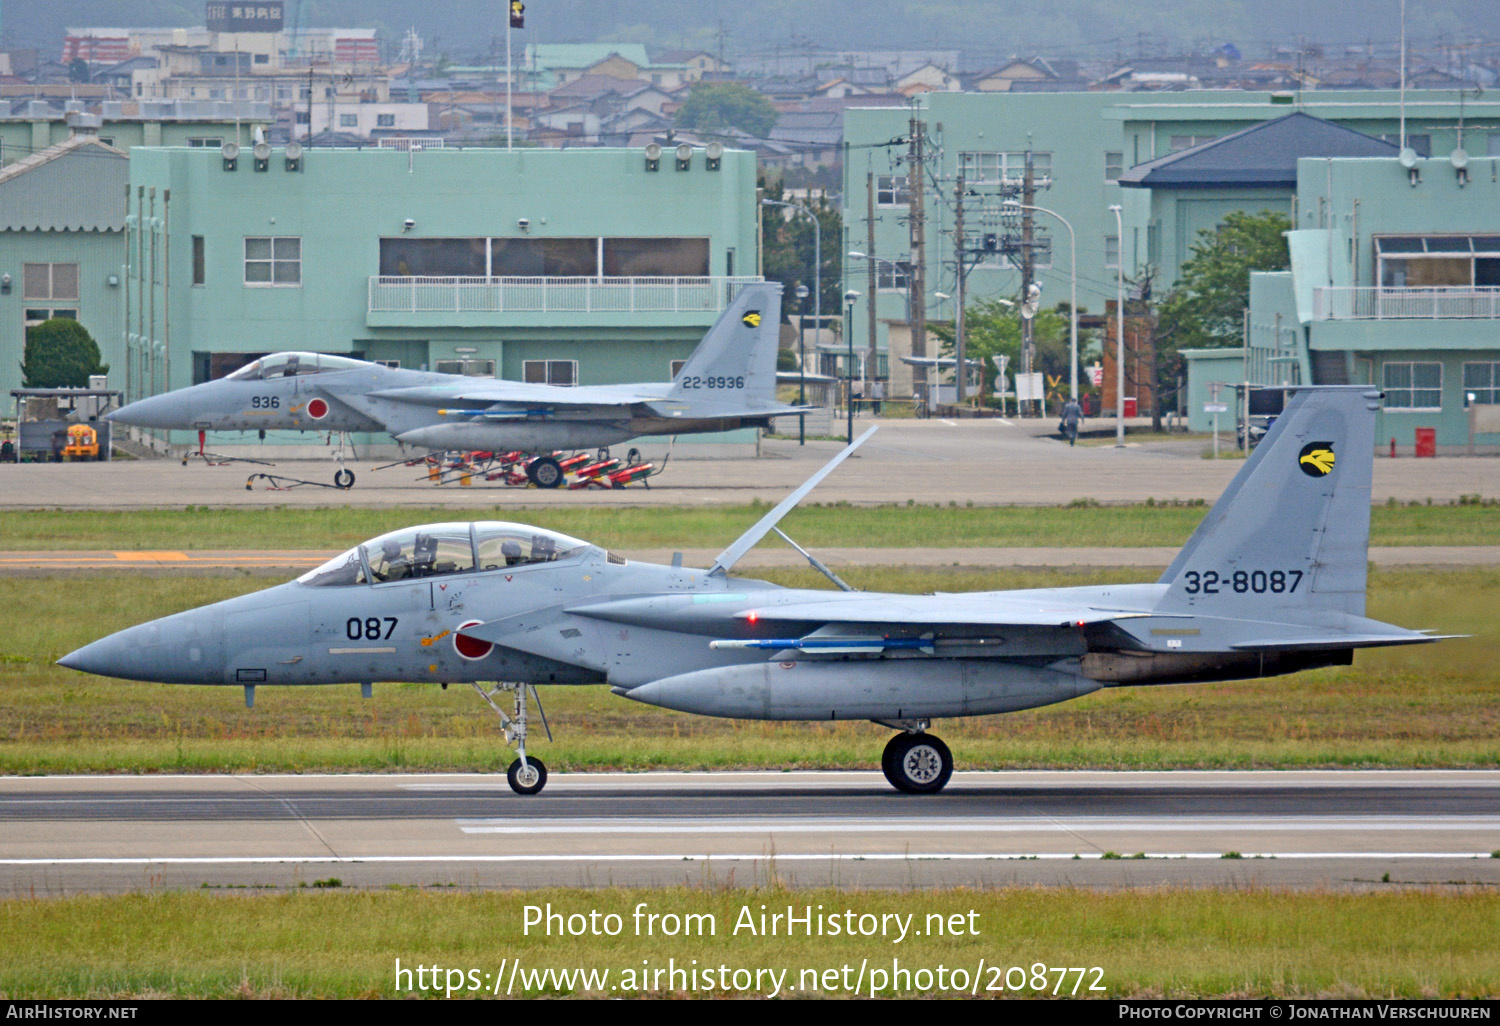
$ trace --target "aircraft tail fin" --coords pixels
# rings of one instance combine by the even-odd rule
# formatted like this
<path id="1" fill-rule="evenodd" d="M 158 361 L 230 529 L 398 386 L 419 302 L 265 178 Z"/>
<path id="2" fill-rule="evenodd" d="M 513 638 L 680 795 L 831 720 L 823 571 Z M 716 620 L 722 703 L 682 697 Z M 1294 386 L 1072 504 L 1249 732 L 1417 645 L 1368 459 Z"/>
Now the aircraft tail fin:
<path id="1" fill-rule="evenodd" d="M 781 284 L 773 282 L 745 285 L 710 328 L 673 380 L 669 398 L 683 400 L 704 400 L 717 403 L 734 404 L 746 398 L 761 403 L 775 398 L 776 363 L 780 329 Z"/>
<path id="2" fill-rule="evenodd" d="M 1381 393 L 1371 386 L 1290 387 L 1284 410 L 1159 581 L 1169 586 L 1157 612 L 1192 612 L 1267 620 L 1289 620 L 1315 610 L 1364 616 L 1375 424 Z"/>

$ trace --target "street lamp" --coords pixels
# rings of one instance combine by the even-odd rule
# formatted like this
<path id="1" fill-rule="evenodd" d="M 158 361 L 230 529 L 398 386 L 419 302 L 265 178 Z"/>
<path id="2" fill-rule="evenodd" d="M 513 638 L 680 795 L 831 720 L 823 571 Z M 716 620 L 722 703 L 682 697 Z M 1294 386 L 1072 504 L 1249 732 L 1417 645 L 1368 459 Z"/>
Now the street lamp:
<path id="1" fill-rule="evenodd" d="M 846 373 L 846 396 L 847 442 L 852 445 L 853 437 L 853 396 L 852 392 L 853 376 L 853 341 L 851 328 L 853 307 L 860 297 L 859 291 L 849 290 L 844 295 L 846 310 L 843 326 L 847 344 Z"/>
<path id="2" fill-rule="evenodd" d="M 1123 236 L 1122 205 L 1114 204 L 1108 208 L 1114 213 L 1117 225 L 1117 411 L 1116 447 L 1124 447 L 1124 347 L 1123 330 L 1124 308 L 1123 273 Z"/>
<path id="3" fill-rule="evenodd" d="M 798 332 L 799 352 L 799 391 L 798 406 L 805 406 L 805 302 L 809 294 L 806 284 L 798 283 L 795 292 L 798 300 L 799 314 L 799 328 Z M 805 445 L 805 414 L 799 414 L 799 445 Z"/>
<path id="4" fill-rule="evenodd" d="M 807 206 L 790 202 L 762 198 L 761 205 L 785 207 L 799 211 L 812 219 L 815 235 L 815 240 L 813 260 L 815 324 L 821 332 L 821 240 L 819 219 Z M 805 414 L 799 416 L 799 444 L 805 444 Z M 799 405 L 803 403 L 805 386 L 805 370 L 799 382 Z M 799 289 L 799 300 L 805 296 L 805 292 Z M 799 351 L 799 358 L 804 354 Z M 802 312 L 799 306 L 799 317 Z M 799 341 L 799 350 L 802 348 Z"/>
<path id="5" fill-rule="evenodd" d="M 1070 336 L 1070 398 L 1078 400 L 1078 327 L 1076 237 L 1073 227 L 1069 221 L 1056 211 L 1038 206 L 1023 204 L 1015 199 L 1004 200 L 1003 206 L 1019 209 L 1027 209 L 1053 216 L 1068 229 L 1070 240 L 1070 264 L 1071 284 L 1070 303 L 1071 313 Z"/>

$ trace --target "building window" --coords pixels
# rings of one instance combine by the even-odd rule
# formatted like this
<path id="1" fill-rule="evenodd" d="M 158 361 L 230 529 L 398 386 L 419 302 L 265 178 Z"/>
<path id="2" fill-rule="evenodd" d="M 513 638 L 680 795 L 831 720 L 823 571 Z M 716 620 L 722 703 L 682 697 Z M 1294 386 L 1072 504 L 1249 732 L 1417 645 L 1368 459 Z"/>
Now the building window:
<path id="1" fill-rule="evenodd" d="M 395 127 L 395 114 L 377 114 L 377 127 Z"/>
<path id="2" fill-rule="evenodd" d="M 489 359 L 462 358 L 447 360 L 436 360 L 433 368 L 439 373 L 478 377 L 488 377 L 493 378 L 495 373 L 495 361 Z M 399 361 L 389 361 L 396 363 L 399 367 Z"/>
<path id="3" fill-rule="evenodd" d="M 351 113 L 344 113 L 339 115 L 339 121 L 340 127 L 347 128 L 357 128 L 358 124 L 358 115 Z"/>
<path id="4" fill-rule="evenodd" d="M 269 55 L 262 53 L 253 54 L 253 63 L 258 64 L 269 64 Z"/>
<path id="5" fill-rule="evenodd" d="M 79 267 L 78 263 L 24 263 L 23 268 L 23 298 L 27 300 L 78 300 Z"/>
<path id="6" fill-rule="evenodd" d="M 1375 238 L 1380 286 L 1384 288 L 1488 288 L 1500 286 L 1500 236 L 1443 235 L 1439 236 L 1379 236 Z"/>
<path id="7" fill-rule="evenodd" d="M 301 262 L 300 237 L 245 237 L 244 283 L 251 286 L 301 286 Z"/>
<path id="8" fill-rule="evenodd" d="M 877 175 L 875 181 L 877 206 L 886 207 L 906 206 L 910 203 L 908 184 L 908 175 Z"/>
<path id="9" fill-rule="evenodd" d="M 1169 148 L 1171 152 L 1175 152 L 1191 148 L 1217 139 L 1218 135 L 1171 135 L 1169 139 Z"/>
<path id="10" fill-rule="evenodd" d="M 1109 151 L 1105 153 L 1105 181 L 1117 181 L 1124 171 L 1124 157 L 1123 152 Z"/>
<path id="11" fill-rule="evenodd" d="M 676 359 L 670 361 L 669 366 L 670 367 L 669 380 L 675 380 L 686 363 L 686 359 Z"/>
<path id="12" fill-rule="evenodd" d="M 54 318 L 76 320 L 78 316 L 78 311 L 76 307 L 70 308 L 28 307 L 23 310 L 24 325 L 28 328 Z"/>
<path id="13" fill-rule="evenodd" d="M 1416 152 L 1421 157 L 1426 158 L 1431 156 L 1431 139 L 1430 134 L 1416 134 L 1408 133 L 1405 137 L 1405 144 Z M 1401 136 L 1397 133 L 1380 135 L 1381 140 L 1397 146 L 1401 145 Z"/>
<path id="14" fill-rule="evenodd" d="M 1437 362 L 1385 362 L 1383 366 L 1383 388 L 1386 395 L 1386 409 L 1441 410 L 1442 364 Z"/>
<path id="15" fill-rule="evenodd" d="M 909 285 L 909 262 L 892 262 L 880 260 L 877 262 L 877 289 L 885 291 L 905 291 Z"/>
<path id="16" fill-rule="evenodd" d="M 204 285 L 206 280 L 206 267 L 205 236 L 195 234 L 192 238 L 192 283 L 195 287 Z"/>
<path id="17" fill-rule="evenodd" d="M 115 142 L 115 137 L 107 137 L 99 136 L 99 142 L 107 146 L 113 146 Z"/>
<path id="18" fill-rule="evenodd" d="M 294 114 L 296 124 L 306 125 L 310 123 L 310 114 L 306 111 L 296 111 Z"/>
<path id="19" fill-rule="evenodd" d="M 577 384 L 577 369 L 578 365 L 576 360 L 528 360 L 523 362 L 523 382 L 530 383 L 563 386 L 572 386 Z"/>
<path id="20" fill-rule="evenodd" d="M 219 149 L 222 145 L 223 141 L 222 137 L 189 137 L 186 144 L 191 148 L 208 148 Z"/>
<path id="21" fill-rule="evenodd" d="M 1104 238 L 1105 267 L 1111 269 L 1118 269 L 1120 265 L 1120 241 L 1118 236 L 1110 235 Z"/>
<path id="22" fill-rule="evenodd" d="M 982 152 L 960 152 L 960 166 L 968 182 L 982 182 L 1001 181 L 1020 182 L 1024 180 L 1028 153 L 1026 151 Z M 1052 178 L 1052 153 L 1043 151 L 1030 151 L 1033 179 Z"/>
<path id="23" fill-rule="evenodd" d="M 1463 368 L 1463 380 L 1466 404 L 1470 402 L 1482 405 L 1500 405 L 1500 363 L 1492 362 L 1481 363 L 1464 363 Z"/>

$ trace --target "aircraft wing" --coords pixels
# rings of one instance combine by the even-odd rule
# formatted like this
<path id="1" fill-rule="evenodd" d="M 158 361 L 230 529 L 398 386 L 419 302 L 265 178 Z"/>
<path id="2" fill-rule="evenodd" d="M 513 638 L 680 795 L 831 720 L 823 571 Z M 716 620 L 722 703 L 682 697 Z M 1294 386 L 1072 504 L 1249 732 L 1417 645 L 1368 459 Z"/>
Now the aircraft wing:
<path id="1" fill-rule="evenodd" d="M 370 392 L 373 397 L 430 406 L 471 407 L 477 412 L 492 404 L 511 404 L 523 406 L 564 407 L 630 406 L 635 404 L 660 400 L 667 386 L 663 382 L 659 390 L 650 385 L 561 386 L 498 380 L 476 379 L 470 382 L 413 386 Z"/>
<path id="2" fill-rule="evenodd" d="M 895 627 L 955 625 L 1029 627 L 1070 627 L 1152 615 L 1143 611 L 1093 607 L 1057 602 L 1009 601 L 988 596 L 981 600 L 961 595 L 867 595 L 857 592 L 827 594 L 816 601 L 744 609 L 736 618 L 753 622 L 832 623 Z"/>

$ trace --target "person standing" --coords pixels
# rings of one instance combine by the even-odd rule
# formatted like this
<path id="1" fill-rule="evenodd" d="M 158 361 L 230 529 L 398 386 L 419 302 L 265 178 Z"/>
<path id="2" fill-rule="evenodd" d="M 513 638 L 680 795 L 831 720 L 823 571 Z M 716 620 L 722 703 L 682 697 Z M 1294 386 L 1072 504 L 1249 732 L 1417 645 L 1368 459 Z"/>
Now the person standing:
<path id="1" fill-rule="evenodd" d="M 882 404 L 885 394 L 883 381 L 876 378 L 872 384 L 871 395 L 871 407 L 873 416 L 878 416 L 881 414 Z"/>
<path id="2" fill-rule="evenodd" d="M 1076 398 L 1070 398 L 1063 408 L 1061 416 L 1061 421 L 1064 435 L 1068 438 L 1070 447 L 1075 445 L 1081 423 L 1083 419 L 1082 409 Z"/>

